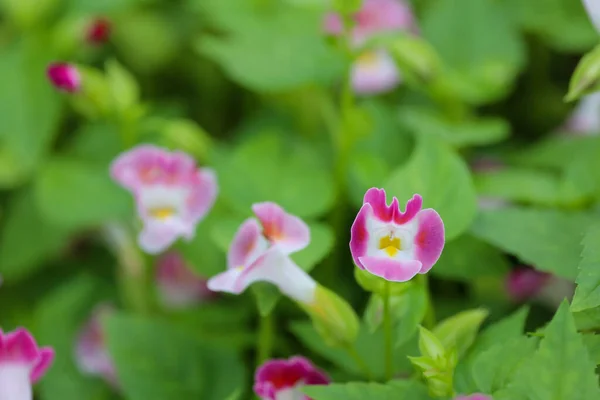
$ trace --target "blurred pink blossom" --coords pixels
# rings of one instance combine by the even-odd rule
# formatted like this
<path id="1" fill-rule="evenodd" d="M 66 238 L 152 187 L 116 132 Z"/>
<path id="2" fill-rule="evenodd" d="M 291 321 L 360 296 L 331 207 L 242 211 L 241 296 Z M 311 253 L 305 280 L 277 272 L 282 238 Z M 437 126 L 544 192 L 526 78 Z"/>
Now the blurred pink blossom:
<path id="1" fill-rule="evenodd" d="M 318 369 L 307 359 L 303 357 L 297 356 L 287 360 L 283 359 L 273 359 L 266 362 L 257 369 L 255 376 L 254 391 L 261 400 L 311 400 L 308 396 L 304 395 L 300 390 L 304 385 L 327 385 L 330 381 L 327 375 Z"/>
<path id="2" fill-rule="evenodd" d="M 132 192 L 136 200 L 138 214 L 143 222 L 143 228 L 138 238 L 139 245 L 146 252 L 152 254 L 160 253 L 170 246 L 180 237 L 190 240 L 195 236 L 196 225 L 202 220 L 215 202 L 218 190 L 215 173 L 210 169 L 197 167 L 194 159 L 180 151 L 170 151 L 151 145 L 140 145 L 119 156 L 111 165 L 111 174 L 113 179 Z"/>
<path id="3" fill-rule="evenodd" d="M 81 87 L 81 77 L 79 72 L 74 65 L 66 63 L 52 63 L 47 68 L 47 75 L 51 83 L 58 89 L 65 92 L 73 93 L 79 91 Z"/>
<path id="4" fill-rule="evenodd" d="M 0 400 L 33 400 L 32 388 L 32 384 L 36 382 L 42 377 L 53 362 L 55 354 L 53 349 L 48 347 L 39 348 L 35 340 L 29 332 L 23 328 L 19 328 L 14 331 L 7 333 L 0 330 Z"/>

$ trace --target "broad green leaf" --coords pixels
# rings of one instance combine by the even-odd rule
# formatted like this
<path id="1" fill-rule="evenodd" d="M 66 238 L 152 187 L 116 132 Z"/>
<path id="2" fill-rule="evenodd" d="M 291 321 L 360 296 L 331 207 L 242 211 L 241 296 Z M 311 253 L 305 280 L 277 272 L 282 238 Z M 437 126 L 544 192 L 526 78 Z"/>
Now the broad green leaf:
<path id="1" fill-rule="evenodd" d="M 600 398 L 600 391 L 597 377 L 594 372 L 596 365 L 590 358 L 581 336 L 576 330 L 574 321 L 569 309 L 568 304 L 565 300 L 550 323 L 544 330 L 544 336 L 536 353 L 525 362 L 521 366 L 514 374 L 514 379 L 508 389 L 517 396 L 530 400 L 592 400 Z"/>
<path id="2" fill-rule="evenodd" d="M 427 393 L 427 389 L 421 383 L 413 381 L 392 381 L 385 385 L 379 383 L 353 382 L 341 384 L 337 383 L 324 386 L 307 386 L 302 390 L 314 400 L 340 400 L 338 399 L 350 400 L 427 400 L 431 399 Z"/>
<path id="3" fill-rule="evenodd" d="M 125 113 L 132 109 L 139 102 L 140 92 L 139 86 L 132 74 L 128 71 L 117 61 L 113 59 L 106 62 L 106 75 L 107 83 L 112 95 L 112 99 L 115 109 L 120 113 Z"/>
<path id="4" fill-rule="evenodd" d="M 475 309 L 473 310 L 463 311 L 440 322 L 433 330 L 434 335 L 442 342 L 445 348 L 456 347 L 459 358 L 468 350 L 475 340 L 478 331 L 481 325 L 489 313 L 485 310 L 481 309 Z"/>
<path id="5" fill-rule="evenodd" d="M 238 359 L 231 352 L 221 349 L 204 347 L 191 335 L 180 331 L 163 322 L 124 314 L 116 314 L 105 321 L 108 347 L 115 363 L 119 380 L 126 398 L 133 400 L 147 400 L 173 398 L 199 398 L 213 400 L 222 399 L 232 394 L 243 383 L 243 369 Z"/>
<path id="6" fill-rule="evenodd" d="M 537 0 L 533 2 L 518 0 L 506 0 L 504 3 L 512 16 L 526 31 L 535 34 L 548 45 L 562 52 L 581 52 L 587 50 L 597 43 L 598 35 L 591 23 L 584 9 L 582 1 L 560 0 Z"/>
<path id="7" fill-rule="evenodd" d="M 73 134 L 73 136 L 66 149 L 66 156 L 70 158 L 82 159 L 90 163 L 96 163 L 99 165 L 108 166 L 123 150 L 123 146 L 116 127 L 110 124 L 100 123 L 89 123 L 84 125 Z"/>
<path id="8" fill-rule="evenodd" d="M 4 220 L 0 240 L 0 274 L 7 281 L 12 281 L 22 279 L 42 268 L 46 262 L 59 254 L 61 250 L 67 246 L 71 232 L 63 227 L 53 225 L 44 219 L 36 205 L 33 192 L 29 187 L 13 194 Z M 65 208 L 64 212 L 69 211 Z"/>
<path id="9" fill-rule="evenodd" d="M 474 182 L 479 194 L 488 197 L 497 197 L 516 202 L 544 206 L 569 206 L 581 204 L 590 195 L 579 189 L 579 185 L 564 175 L 541 170 L 513 167 L 507 167 L 500 170 L 474 175 Z"/>
<path id="10" fill-rule="evenodd" d="M 434 208 L 441 216 L 444 222 L 446 239 L 450 240 L 458 236 L 468 228 L 476 214 L 476 197 L 468 168 L 460 157 L 444 145 L 422 135 L 413 154 L 407 163 L 394 171 L 384 186 L 388 192 L 388 196 L 397 196 L 401 203 L 405 202 L 418 192 L 423 198 L 423 208 Z"/>
<path id="11" fill-rule="evenodd" d="M 400 111 L 400 118 L 402 122 L 406 124 L 418 135 L 433 135 L 437 138 L 453 146 L 459 147 L 472 146 L 478 146 L 498 143 L 508 137 L 510 132 L 510 126 L 505 120 L 497 118 L 468 118 L 456 121 L 446 118 L 442 115 L 428 109 L 413 107 L 406 107 Z"/>
<path id="12" fill-rule="evenodd" d="M 423 15 L 423 33 L 426 39 L 431 42 L 449 68 L 444 84 L 470 103 L 479 104 L 489 102 L 503 97 L 509 90 L 513 81 L 524 64 L 525 58 L 524 44 L 516 28 L 508 16 L 502 3 L 491 0 L 472 1 L 468 0 L 441 0 L 429 3 Z"/>
<path id="13" fill-rule="evenodd" d="M 323 15 L 321 11 L 297 7 L 275 7 L 270 10 L 258 10 L 249 3 L 238 0 L 217 0 L 222 4 L 215 5 L 215 0 L 202 3 L 205 12 L 210 12 L 215 17 L 220 28 L 228 33 L 226 38 L 203 35 L 197 46 L 200 52 L 218 63 L 232 79 L 244 86 L 257 91 L 281 91 L 315 83 L 329 83 L 342 74 L 343 64 L 341 57 L 333 51 L 333 46 L 327 46 L 321 26 Z M 218 13 L 240 14 L 244 15 L 222 17 Z"/>
<path id="14" fill-rule="evenodd" d="M 536 349 L 537 339 L 521 336 L 494 345 L 477 356 L 472 365 L 472 373 L 478 390 L 484 393 L 493 393 L 499 390 L 504 389 L 513 378 L 520 365 L 532 355 Z"/>
<path id="15" fill-rule="evenodd" d="M 574 298 L 571 305 L 571 310 L 575 312 L 600 306 L 600 222 L 595 222 L 587 232 L 583 240 L 583 249 L 582 258 L 579 267 L 579 273 L 576 280 L 577 286 Z"/>
<path id="16" fill-rule="evenodd" d="M 600 335 L 594 334 L 586 334 L 582 336 L 583 342 L 587 350 L 591 360 L 597 365 L 600 365 Z"/>
<path id="17" fill-rule="evenodd" d="M 0 91 L 0 119 L 3 123 L 0 127 L 0 187 L 11 187 L 25 181 L 34 171 L 49 149 L 58 130 L 62 105 L 58 93 L 48 82 L 44 72 L 48 64 L 53 58 L 46 38 L 31 36 L 26 40 L 22 40 L 3 49 L 3 55 L 0 59 L 0 74 L 3 80 L 3 85 Z"/>
<path id="18" fill-rule="evenodd" d="M 88 275 L 80 275 L 68 281 L 42 298 L 35 313 L 36 331 L 36 338 L 40 345 L 51 346 L 55 349 L 56 357 L 52 367 L 44 378 L 39 384 L 41 397 L 45 400 L 98 400 L 111 398 L 111 389 L 98 378 L 86 376 L 80 371 L 74 362 L 75 345 L 79 331 L 83 326 L 97 302 L 102 301 L 107 290 L 99 279 Z"/>
<path id="19" fill-rule="evenodd" d="M 104 165 L 94 165 L 81 161 L 58 156 L 48 161 L 35 183 L 35 190 L 36 200 L 41 212 L 46 219 L 57 225 L 69 228 L 81 228 L 99 225 L 107 220 L 125 218 L 132 216 L 132 205 L 133 201 L 128 193 L 119 187 L 110 179 L 108 167 Z"/>
<path id="20" fill-rule="evenodd" d="M 577 273 L 576 267 L 579 262 L 581 250 L 581 238 L 589 223 L 589 216 L 583 213 L 575 212 L 562 212 L 558 211 L 519 207 L 511 207 L 495 210 L 481 211 L 471 230 L 475 236 L 492 244 L 509 253 L 516 255 L 521 261 L 534 265 L 539 269 L 553 273 L 568 279 L 574 279 Z"/>
<path id="21" fill-rule="evenodd" d="M 505 275 L 509 268 L 509 263 L 505 256 L 497 249 L 469 234 L 464 234 L 453 240 L 446 243 L 444 249 L 440 258 L 431 271 L 433 275 L 449 279 L 470 282 L 474 279 L 485 277 L 500 277 Z"/>
<path id="22" fill-rule="evenodd" d="M 264 201 L 273 201 L 279 204 L 290 213 L 303 217 L 313 217 L 323 214 L 333 206 L 334 196 L 334 187 L 331 174 L 317 152 L 305 145 L 286 142 L 279 136 L 273 133 L 252 135 L 234 150 L 218 158 L 216 168 L 219 178 L 222 197 L 242 215 L 246 215 L 253 203 Z"/>
<path id="23" fill-rule="evenodd" d="M 520 166 L 562 170 L 576 160 L 581 154 L 586 152 L 586 149 L 595 148 L 600 141 L 600 137 L 594 136 L 576 136 L 556 135 L 541 140 L 532 145 L 510 153 L 507 156 L 510 163 Z"/>

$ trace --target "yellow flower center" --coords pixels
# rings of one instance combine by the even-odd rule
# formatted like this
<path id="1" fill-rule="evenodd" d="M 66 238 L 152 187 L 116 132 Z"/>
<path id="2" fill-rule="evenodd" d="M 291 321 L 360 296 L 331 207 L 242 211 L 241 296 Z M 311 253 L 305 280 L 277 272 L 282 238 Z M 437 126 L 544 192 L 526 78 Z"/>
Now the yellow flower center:
<path id="1" fill-rule="evenodd" d="M 401 243 L 400 238 L 391 236 L 385 236 L 380 239 L 379 248 L 384 250 L 392 258 L 401 248 Z"/>
<path id="2" fill-rule="evenodd" d="M 357 62 L 363 65 L 373 65 L 377 62 L 378 58 L 378 56 L 377 52 L 373 51 L 366 51 L 359 55 L 357 59 Z"/>
<path id="3" fill-rule="evenodd" d="M 175 214 L 175 209 L 174 209 L 170 207 L 160 207 L 158 208 L 154 208 L 150 210 L 149 209 L 149 214 L 153 217 L 157 219 L 163 220 L 167 219 Z"/>

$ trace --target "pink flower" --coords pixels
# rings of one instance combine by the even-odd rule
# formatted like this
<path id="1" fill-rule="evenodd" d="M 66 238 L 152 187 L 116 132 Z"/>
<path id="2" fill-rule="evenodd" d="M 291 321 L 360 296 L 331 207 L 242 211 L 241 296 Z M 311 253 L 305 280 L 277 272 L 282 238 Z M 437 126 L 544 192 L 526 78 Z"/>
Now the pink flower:
<path id="1" fill-rule="evenodd" d="M 595 28 L 600 32 L 600 3 L 596 0 L 583 0 L 583 3 L 592 22 Z"/>
<path id="2" fill-rule="evenodd" d="M 156 276 L 158 289 L 158 293 L 163 305 L 169 308 L 174 309 L 184 308 L 201 303 L 215 297 L 215 293 L 208 289 L 206 280 L 196 275 L 186 264 L 183 258 L 177 252 L 169 252 L 160 257 L 157 261 L 157 267 Z"/>
<path id="3" fill-rule="evenodd" d="M 570 133 L 583 135 L 600 134 L 600 93 L 593 93 L 582 98 L 581 100 L 567 121 L 564 128 Z"/>
<path id="4" fill-rule="evenodd" d="M 444 225 L 438 213 L 432 209 L 422 209 L 422 197 L 416 194 L 408 202 L 404 213 L 400 211 L 398 199 L 394 197 L 390 206 L 386 205 L 386 194 L 384 189 L 371 188 L 365 194 L 362 206 L 351 228 L 351 236 L 350 247 L 354 261 L 358 267 L 387 280 L 401 282 L 410 280 L 418 273 L 424 274 L 429 271 L 439 258 L 444 246 Z"/>
<path id="5" fill-rule="evenodd" d="M 88 43 L 95 44 L 100 44 L 105 43 L 109 39 L 111 31 L 111 23 L 107 18 L 99 17 L 92 20 L 87 30 L 86 35 L 86 39 Z"/>
<path id="6" fill-rule="evenodd" d="M 355 47 L 362 45 L 368 39 L 379 34 L 397 31 L 408 31 L 417 32 L 415 20 L 410 8 L 403 0 L 365 0 L 360 11 L 354 15 L 355 24 L 352 34 L 352 42 Z M 351 80 L 354 91 L 361 94 L 373 94 L 386 92 L 396 87 L 401 81 L 400 74 L 393 59 L 388 52 L 382 49 L 369 50 L 359 56 L 354 63 L 351 74 Z M 334 35 L 340 35 L 343 31 L 343 25 L 339 15 L 332 13 L 325 16 L 324 28 L 327 33 Z"/>
<path id="7" fill-rule="evenodd" d="M 111 357 L 106 347 L 105 338 L 102 330 L 101 321 L 104 316 L 114 313 L 114 308 L 107 304 L 100 304 L 92 313 L 89 319 L 80 331 L 76 342 L 75 355 L 75 361 L 81 371 L 86 374 L 100 377 L 113 387 L 117 389 L 118 385 L 115 368 Z"/>
<path id="8" fill-rule="evenodd" d="M 493 400 L 491 396 L 486 395 L 482 394 L 473 394 L 469 395 L 463 395 L 458 396 L 453 400 Z"/>
<path id="9" fill-rule="evenodd" d="M 58 89 L 66 92 L 73 93 L 79 91 L 81 87 L 81 77 L 79 72 L 74 65 L 66 63 L 51 63 L 47 69 L 47 75 L 52 84 Z"/>
<path id="10" fill-rule="evenodd" d="M 5 400 L 29 400 L 33 399 L 32 390 L 31 386 L 43 376 L 51 364 L 54 358 L 54 350 L 48 347 L 38 348 L 34 339 L 28 331 L 23 328 L 19 328 L 14 331 L 6 334 L 0 330 L 0 399 Z"/>
<path id="11" fill-rule="evenodd" d="M 525 301 L 539 293 L 548 282 L 551 275 L 545 272 L 539 271 L 535 269 L 527 267 L 519 267 L 519 268 L 511 270 L 507 276 L 505 284 L 507 292 L 514 301 L 520 302 Z"/>
<path id="12" fill-rule="evenodd" d="M 206 168 L 197 168 L 194 160 L 184 153 L 177 151 L 171 152 L 153 145 L 141 145 L 121 155 L 112 163 L 111 172 L 113 179 L 132 192 L 136 199 L 138 213 L 143 223 L 143 228 L 138 238 L 139 246 L 148 253 L 155 254 L 165 250 L 180 237 L 190 240 L 194 237 L 196 225 L 200 222 L 213 205 L 217 195 L 217 184 L 214 172 Z"/>
<path id="13" fill-rule="evenodd" d="M 301 392 L 300 388 L 306 385 L 327 385 L 330 381 L 326 374 L 318 369 L 307 359 L 303 357 L 297 356 L 287 360 L 283 359 L 273 359 L 266 362 L 256 370 L 255 378 L 254 391 L 261 400 L 310 400 L 310 398 Z"/>
<path id="14" fill-rule="evenodd" d="M 361 8 L 354 16 L 355 25 L 352 34 L 354 43 L 361 44 L 366 40 L 378 34 L 399 31 L 408 31 L 417 32 L 416 22 L 411 9 L 405 1 L 401 0 L 364 0 Z M 333 35 L 339 35 L 343 33 L 343 25 L 340 16 L 334 13 L 330 13 L 325 16 L 324 27 L 326 32 Z"/>
<path id="15" fill-rule="evenodd" d="M 208 281 L 208 289 L 215 291 L 219 291 L 237 294 L 241 293 L 254 282 L 261 281 L 267 281 L 279 287 L 280 291 L 293 299 L 303 303 L 310 303 L 314 298 L 316 282 L 287 256 L 306 247 L 310 241 L 310 232 L 308 226 L 299 218 L 285 212 L 279 205 L 269 202 L 254 204 L 252 208 L 258 219 L 249 218 L 239 228 L 231 244 L 228 255 L 228 269 L 224 272 L 215 276 Z"/>

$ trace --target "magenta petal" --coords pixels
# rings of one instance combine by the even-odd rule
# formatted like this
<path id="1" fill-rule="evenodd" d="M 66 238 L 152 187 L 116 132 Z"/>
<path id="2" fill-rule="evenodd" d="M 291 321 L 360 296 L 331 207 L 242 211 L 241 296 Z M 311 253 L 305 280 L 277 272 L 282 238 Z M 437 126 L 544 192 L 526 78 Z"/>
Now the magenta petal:
<path id="1" fill-rule="evenodd" d="M 470 395 L 462 395 L 458 396 L 453 400 L 493 400 L 491 396 L 489 396 L 482 394 L 474 394 Z"/>
<path id="2" fill-rule="evenodd" d="M 425 209 L 418 213 L 418 231 L 415 238 L 416 254 L 416 259 L 422 263 L 420 273 L 425 273 L 429 271 L 439 258 L 444 247 L 445 240 L 444 225 L 442 220 L 438 213 L 432 209 Z"/>
<path id="3" fill-rule="evenodd" d="M 37 382 L 45 373 L 52 363 L 55 357 L 55 351 L 51 348 L 45 347 L 40 349 L 39 357 L 31 372 L 31 379 L 33 383 Z"/>
<path id="4" fill-rule="evenodd" d="M 267 361 L 256 370 L 255 377 L 254 392 L 262 399 L 266 399 L 275 400 L 278 392 L 287 389 L 306 384 L 328 384 L 330 381 L 326 374 L 318 369 L 307 359 L 303 357 L 297 356 L 288 360 L 282 359 L 273 359 Z"/>
<path id="5" fill-rule="evenodd" d="M 52 84 L 58 89 L 70 93 L 77 92 L 81 86 L 81 77 L 76 67 L 67 63 L 51 63 L 47 69 L 47 75 Z"/>
<path id="6" fill-rule="evenodd" d="M 36 342 L 28 331 L 23 328 L 18 328 L 18 329 L 6 335 L 3 340 L 2 353 L 0 357 L 1 360 L 26 363 L 33 363 L 38 357 L 38 350 Z"/>
<path id="7" fill-rule="evenodd" d="M 287 213 L 278 204 L 270 202 L 256 203 L 251 208 L 261 222 L 263 229 L 263 234 L 271 243 L 277 245 L 286 255 L 303 249 L 310 243 L 310 229 L 302 219 Z"/>
<path id="8" fill-rule="evenodd" d="M 228 268 L 233 268 L 248 265 L 248 260 L 259 244 L 261 236 L 261 228 L 258 222 L 255 219 L 251 218 L 244 221 L 236 233 L 230 246 L 227 258 Z"/>
<path id="9" fill-rule="evenodd" d="M 360 259 L 362 257 L 366 254 L 369 237 L 369 233 L 367 227 L 367 220 L 373 211 L 371 204 L 365 203 L 361 208 L 351 227 L 351 232 L 350 249 L 354 262 L 359 268 L 364 269 Z"/>
<path id="10" fill-rule="evenodd" d="M 400 211 L 398 199 L 394 196 L 392 202 L 389 207 L 386 202 L 386 193 L 384 189 L 371 188 L 366 193 L 364 197 L 363 204 L 370 204 L 373 209 L 375 217 L 384 222 L 393 222 L 397 224 L 404 224 L 412 220 L 421 209 L 422 205 L 422 199 L 420 195 L 416 194 L 407 202 L 406 209 L 404 213 Z"/>
<path id="11" fill-rule="evenodd" d="M 365 257 L 361 257 L 360 261 L 367 271 L 373 274 L 383 278 L 388 281 L 397 282 L 404 282 L 413 278 L 420 270 L 422 265 L 421 262 L 414 260 L 396 260 L 389 258 L 370 256 Z"/>
<path id="12" fill-rule="evenodd" d="M 217 197 L 218 189 L 216 177 L 214 171 L 208 168 L 201 168 L 193 176 L 191 184 L 191 193 L 187 203 L 188 203 L 190 218 L 196 223 L 200 221 L 203 218 L 213 205 Z"/>

